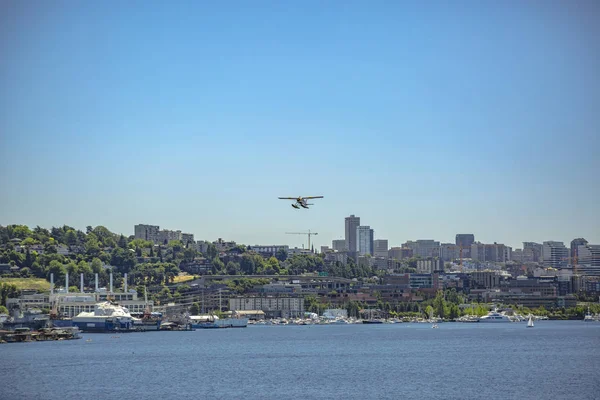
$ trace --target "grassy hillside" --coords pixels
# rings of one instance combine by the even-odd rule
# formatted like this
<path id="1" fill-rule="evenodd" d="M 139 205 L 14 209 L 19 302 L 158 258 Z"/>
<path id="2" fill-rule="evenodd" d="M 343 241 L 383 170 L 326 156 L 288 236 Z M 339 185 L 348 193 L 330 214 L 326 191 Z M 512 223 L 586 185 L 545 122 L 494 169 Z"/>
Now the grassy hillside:
<path id="1" fill-rule="evenodd" d="M 188 281 L 190 281 L 194 279 L 194 277 L 193 275 L 181 274 L 181 275 L 174 277 L 174 283 L 182 283 Z"/>
<path id="2" fill-rule="evenodd" d="M 8 283 L 16 285 L 18 290 L 27 289 L 33 289 L 41 291 L 50 291 L 50 283 L 44 279 L 38 278 L 0 278 L 0 282 Z"/>

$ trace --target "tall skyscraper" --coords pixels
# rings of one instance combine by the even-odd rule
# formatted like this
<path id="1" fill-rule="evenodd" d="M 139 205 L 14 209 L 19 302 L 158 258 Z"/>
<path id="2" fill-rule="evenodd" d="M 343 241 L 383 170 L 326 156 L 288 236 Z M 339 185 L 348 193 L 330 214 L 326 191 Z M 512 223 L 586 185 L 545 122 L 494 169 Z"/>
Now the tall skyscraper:
<path id="1" fill-rule="evenodd" d="M 579 238 L 572 240 L 570 246 L 570 251 L 571 263 L 574 264 L 575 262 L 575 257 L 579 258 L 578 249 L 579 246 L 583 246 L 589 243 L 588 242 L 588 241 L 583 238 Z"/>
<path id="2" fill-rule="evenodd" d="M 388 258 L 388 240 L 386 239 L 377 239 L 379 240 L 374 240 L 373 245 L 374 245 L 373 249 L 373 253 L 375 257 L 381 257 Z"/>
<path id="3" fill-rule="evenodd" d="M 474 238 L 474 234 L 457 234 L 455 238 L 455 242 L 460 252 L 460 248 L 462 245 L 462 258 L 472 258 L 471 251 L 471 245 L 475 242 Z"/>
<path id="4" fill-rule="evenodd" d="M 353 252 L 357 252 L 357 228 L 360 224 L 360 217 L 356 217 L 353 215 L 345 218 L 345 235 L 346 247 L 348 251 Z"/>
<path id="5" fill-rule="evenodd" d="M 358 226 L 356 230 L 357 244 L 358 248 L 357 249 L 359 255 L 364 255 L 368 254 L 373 255 L 374 241 L 374 231 L 368 226 Z"/>

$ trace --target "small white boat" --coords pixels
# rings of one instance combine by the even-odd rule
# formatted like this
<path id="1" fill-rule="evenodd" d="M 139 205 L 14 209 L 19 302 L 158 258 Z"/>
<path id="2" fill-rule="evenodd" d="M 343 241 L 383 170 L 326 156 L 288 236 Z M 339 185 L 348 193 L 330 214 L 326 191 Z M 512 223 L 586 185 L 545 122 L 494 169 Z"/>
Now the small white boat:
<path id="1" fill-rule="evenodd" d="M 439 328 L 437 324 L 438 323 L 434 323 L 432 326 L 432 328 L 435 328 L 433 329 L 438 328 Z"/>
<path id="2" fill-rule="evenodd" d="M 527 324 L 527 328 L 531 328 L 534 327 L 533 319 L 532 315 L 529 315 L 528 323 Z"/>

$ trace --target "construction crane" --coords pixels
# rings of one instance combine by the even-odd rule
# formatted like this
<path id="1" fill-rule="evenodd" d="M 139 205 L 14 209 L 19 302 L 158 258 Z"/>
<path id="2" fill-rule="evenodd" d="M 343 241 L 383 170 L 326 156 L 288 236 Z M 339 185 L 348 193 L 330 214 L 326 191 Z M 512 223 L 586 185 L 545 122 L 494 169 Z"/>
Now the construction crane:
<path id="1" fill-rule="evenodd" d="M 315 232 L 311 232 L 309 229 L 308 232 L 284 232 L 287 234 L 306 235 L 308 236 L 308 248 L 309 252 L 311 250 L 310 241 L 311 235 L 317 235 L 319 234 Z"/>

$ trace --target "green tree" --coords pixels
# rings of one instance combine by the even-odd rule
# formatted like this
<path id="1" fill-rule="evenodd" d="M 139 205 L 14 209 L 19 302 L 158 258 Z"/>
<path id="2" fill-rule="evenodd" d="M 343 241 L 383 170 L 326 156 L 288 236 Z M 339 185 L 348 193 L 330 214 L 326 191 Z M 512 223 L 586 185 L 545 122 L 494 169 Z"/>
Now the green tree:
<path id="1" fill-rule="evenodd" d="M 256 265 L 254 261 L 254 259 L 251 254 L 245 253 L 247 254 L 243 254 L 241 260 L 240 264 L 240 268 L 243 274 L 250 275 L 254 275 L 256 271 Z"/>
<path id="2" fill-rule="evenodd" d="M 190 314 L 193 315 L 199 315 L 200 313 L 201 308 L 199 304 L 199 303 L 196 302 L 192 304 L 190 308 Z"/>
<path id="3" fill-rule="evenodd" d="M 7 298 L 13 298 L 18 297 L 19 292 L 16 285 L 2 282 L 0 282 L 0 305 L 2 306 L 6 306 L 6 302 Z"/>
<path id="4" fill-rule="evenodd" d="M 217 256 L 218 252 L 216 247 L 213 243 L 209 243 L 207 249 L 206 254 L 209 259 L 213 259 Z"/>
<path id="5" fill-rule="evenodd" d="M 214 275 L 221 274 L 224 272 L 225 266 L 223 262 L 217 257 L 215 257 L 212 262 L 212 272 Z"/>
<path id="6" fill-rule="evenodd" d="M 56 260 L 52 260 L 49 265 L 48 269 L 47 270 L 47 278 L 49 281 L 50 275 L 50 274 L 54 274 L 54 281 L 57 282 L 64 282 L 67 270 L 63 264 Z"/>
<path id="7" fill-rule="evenodd" d="M 276 252 L 275 257 L 281 262 L 282 262 L 286 261 L 288 257 L 288 253 L 282 248 L 281 248 Z"/>
<path id="8" fill-rule="evenodd" d="M 0 314 L 8 314 L 8 310 L 4 305 L 0 305 Z"/>
<path id="9" fill-rule="evenodd" d="M 240 271 L 240 264 L 236 262 L 232 261 L 229 261 L 226 267 L 226 271 L 228 275 L 235 275 L 239 273 Z"/>
<path id="10" fill-rule="evenodd" d="M 425 312 L 428 318 L 430 318 L 430 319 L 434 317 L 434 308 L 430 305 L 428 305 L 425 310 Z"/>
<path id="11" fill-rule="evenodd" d="M 65 241 L 67 245 L 72 246 L 76 245 L 77 243 L 77 236 L 74 230 L 73 229 L 69 229 L 65 234 Z"/>
<path id="12" fill-rule="evenodd" d="M 183 252 L 184 257 L 184 261 L 189 262 L 190 262 L 194 261 L 195 257 L 196 257 L 197 253 L 196 249 L 192 246 L 190 246 L 186 248 L 185 249 Z"/>
<path id="13" fill-rule="evenodd" d="M 127 249 L 127 241 L 124 235 L 121 234 L 120 236 L 117 244 L 118 246 L 119 247 L 123 249 Z"/>
<path id="14" fill-rule="evenodd" d="M 94 258 L 91 263 L 91 268 L 93 273 L 100 273 L 102 269 L 102 261 L 98 258 Z"/>

